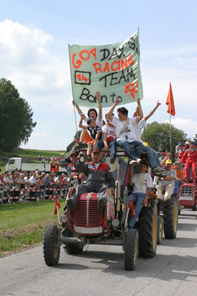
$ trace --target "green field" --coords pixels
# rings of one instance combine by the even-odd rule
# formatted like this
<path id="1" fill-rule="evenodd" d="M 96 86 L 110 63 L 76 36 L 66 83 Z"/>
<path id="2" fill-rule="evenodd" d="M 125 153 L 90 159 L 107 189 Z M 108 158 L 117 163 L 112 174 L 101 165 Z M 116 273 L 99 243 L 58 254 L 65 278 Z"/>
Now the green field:
<path id="1" fill-rule="evenodd" d="M 54 215 L 54 211 L 55 203 L 52 199 L 48 201 L 30 202 L 24 202 L 17 204 L 4 205 L 0 205 L 0 258 L 11 253 L 16 252 L 28 247 L 42 242 L 44 230 L 46 226 L 50 224 L 54 224 L 58 225 L 58 218 Z M 60 214 L 62 214 L 65 200 L 59 200 L 61 205 L 60 210 Z"/>
<path id="2" fill-rule="evenodd" d="M 61 157 L 61 154 L 65 152 L 66 151 L 62 151 L 44 150 L 40 150 L 26 149 L 22 149 L 18 148 L 8 152 L 4 152 L 0 151 L 0 168 L 3 173 L 4 171 L 4 167 L 7 162 L 9 158 L 14 157 L 25 157 L 27 158 L 27 162 L 32 163 L 41 163 L 41 161 L 38 161 L 38 155 L 44 156 L 45 158 L 45 162 L 47 162 L 49 161 L 51 156 L 55 155 L 55 157 Z"/>

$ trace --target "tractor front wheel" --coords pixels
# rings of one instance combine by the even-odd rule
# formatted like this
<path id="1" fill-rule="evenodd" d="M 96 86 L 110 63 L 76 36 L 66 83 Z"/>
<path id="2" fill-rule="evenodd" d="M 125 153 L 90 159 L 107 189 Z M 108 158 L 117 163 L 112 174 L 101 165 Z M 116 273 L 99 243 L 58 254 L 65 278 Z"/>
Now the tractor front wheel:
<path id="1" fill-rule="evenodd" d="M 45 229 L 43 240 L 43 249 L 44 257 L 46 265 L 50 266 L 54 266 L 58 264 L 60 255 L 60 244 L 58 241 L 58 230 L 57 226 L 53 225 L 48 225 Z"/>
<path id="2" fill-rule="evenodd" d="M 164 222 L 164 230 L 165 238 L 168 239 L 176 239 L 178 220 L 178 199 L 176 195 L 172 195 L 171 198 L 169 205 L 164 206 L 164 212 L 163 216 Z"/>
<path id="3" fill-rule="evenodd" d="M 128 233 L 126 235 L 125 243 L 124 262 L 124 266 L 126 270 L 134 270 L 136 266 L 136 264 L 138 253 L 138 249 L 139 239 L 138 230 L 134 229 L 129 229 Z"/>

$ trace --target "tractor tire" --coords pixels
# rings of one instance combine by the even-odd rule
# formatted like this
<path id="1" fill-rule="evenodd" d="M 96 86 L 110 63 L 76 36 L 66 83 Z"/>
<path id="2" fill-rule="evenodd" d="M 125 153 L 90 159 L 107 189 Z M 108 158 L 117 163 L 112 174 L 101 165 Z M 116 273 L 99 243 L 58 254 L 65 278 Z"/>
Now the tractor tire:
<path id="1" fill-rule="evenodd" d="M 196 203 L 192 208 L 193 211 L 196 211 L 197 210 Z"/>
<path id="2" fill-rule="evenodd" d="M 178 199 L 176 195 L 172 195 L 171 198 L 170 202 L 168 205 L 164 206 L 163 218 L 164 220 L 164 230 L 165 238 L 168 239 L 176 239 L 178 220 Z"/>
<path id="3" fill-rule="evenodd" d="M 139 218 L 138 226 L 139 236 L 139 256 L 147 258 L 150 257 L 154 257 L 156 253 L 157 243 L 157 211 L 156 202 L 155 200 L 151 200 L 150 207 L 143 207 L 140 213 Z"/>
<path id="4" fill-rule="evenodd" d="M 128 233 L 126 234 L 125 243 L 124 262 L 124 266 L 126 270 L 134 270 L 136 266 L 137 257 L 138 255 L 138 251 L 139 239 L 138 230 L 133 228 L 134 229 L 129 229 Z"/>
<path id="5" fill-rule="evenodd" d="M 159 245 L 161 243 L 163 235 L 164 230 L 164 226 L 163 217 L 158 215 L 157 226 L 157 244 Z"/>
<path id="6" fill-rule="evenodd" d="M 46 265 L 50 266 L 54 266 L 58 264 L 60 255 L 60 245 L 58 241 L 58 230 L 57 226 L 53 225 L 48 225 L 45 229 L 44 235 L 43 238 L 43 248 L 44 258 Z"/>
<path id="7" fill-rule="evenodd" d="M 84 244 L 80 243 L 79 244 L 75 244 L 67 243 L 69 244 L 65 244 L 64 249 L 65 250 L 67 254 L 78 254 L 82 252 L 83 250 Z M 73 233 L 67 228 L 69 227 L 65 228 L 63 232 L 62 233 L 64 237 L 73 237 Z"/>

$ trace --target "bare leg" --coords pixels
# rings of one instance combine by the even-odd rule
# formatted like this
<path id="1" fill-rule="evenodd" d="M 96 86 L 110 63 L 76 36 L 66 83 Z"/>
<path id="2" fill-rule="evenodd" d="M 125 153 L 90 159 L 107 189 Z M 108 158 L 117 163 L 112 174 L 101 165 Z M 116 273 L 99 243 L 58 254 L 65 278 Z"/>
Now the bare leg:
<path id="1" fill-rule="evenodd" d="M 90 142 L 86 145 L 88 145 L 87 151 L 87 155 L 91 155 L 92 147 L 93 146 L 91 142 Z"/>
<path id="2" fill-rule="evenodd" d="M 87 130 L 83 130 L 81 133 L 80 138 L 80 142 L 83 143 L 85 137 L 86 131 Z"/>

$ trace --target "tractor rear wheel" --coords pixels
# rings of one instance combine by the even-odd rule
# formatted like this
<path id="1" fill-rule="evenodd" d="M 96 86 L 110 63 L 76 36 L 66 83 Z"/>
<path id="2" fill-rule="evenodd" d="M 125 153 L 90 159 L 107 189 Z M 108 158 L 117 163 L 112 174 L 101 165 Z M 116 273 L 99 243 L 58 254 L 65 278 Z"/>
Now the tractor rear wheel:
<path id="1" fill-rule="evenodd" d="M 164 211 L 163 215 L 164 223 L 164 230 L 165 238 L 168 239 L 176 239 L 178 220 L 178 200 L 177 195 L 172 195 L 171 198 L 170 202 L 168 205 L 164 206 Z"/>
<path id="2" fill-rule="evenodd" d="M 163 217 L 158 215 L 157 226 L 157 244 L 159 245 L 161 243 L 163 235 L 164 227 Z"/>
<path id="3" fill-rule="evenodd" d="M 124 262 L 124 266 L 126 270 L 134 270 L 136 266 L 136 264 L 138 253 L 138 249 L 139 237 L 138 232 L 137 230 L 133 228 L 134 229 L 129 229 L 128 233 L 126 235 L 125 243 Z"/>
<path id="4" fill-rule="evenodd" d="M 139 255 L 142 257 L 154 257 L 156 253 L 157 243 L 157 212 L 156 201 L 152 199 L 150 205 L 150 207 L 143 207 L 140 213 L 139 218 L 138 226 L 139 236 Z"/>
<path id="5" fill-rule="evenodd" d="M 45 229 L 43 240 L 43 249 L 44 257 L 46 265 L 50 266 L 54 266 L 58 264 L 60 255 L 60 244 L 58 241 L 58 230 L 57 226 L 53 225 L 48 225 Z"/>

